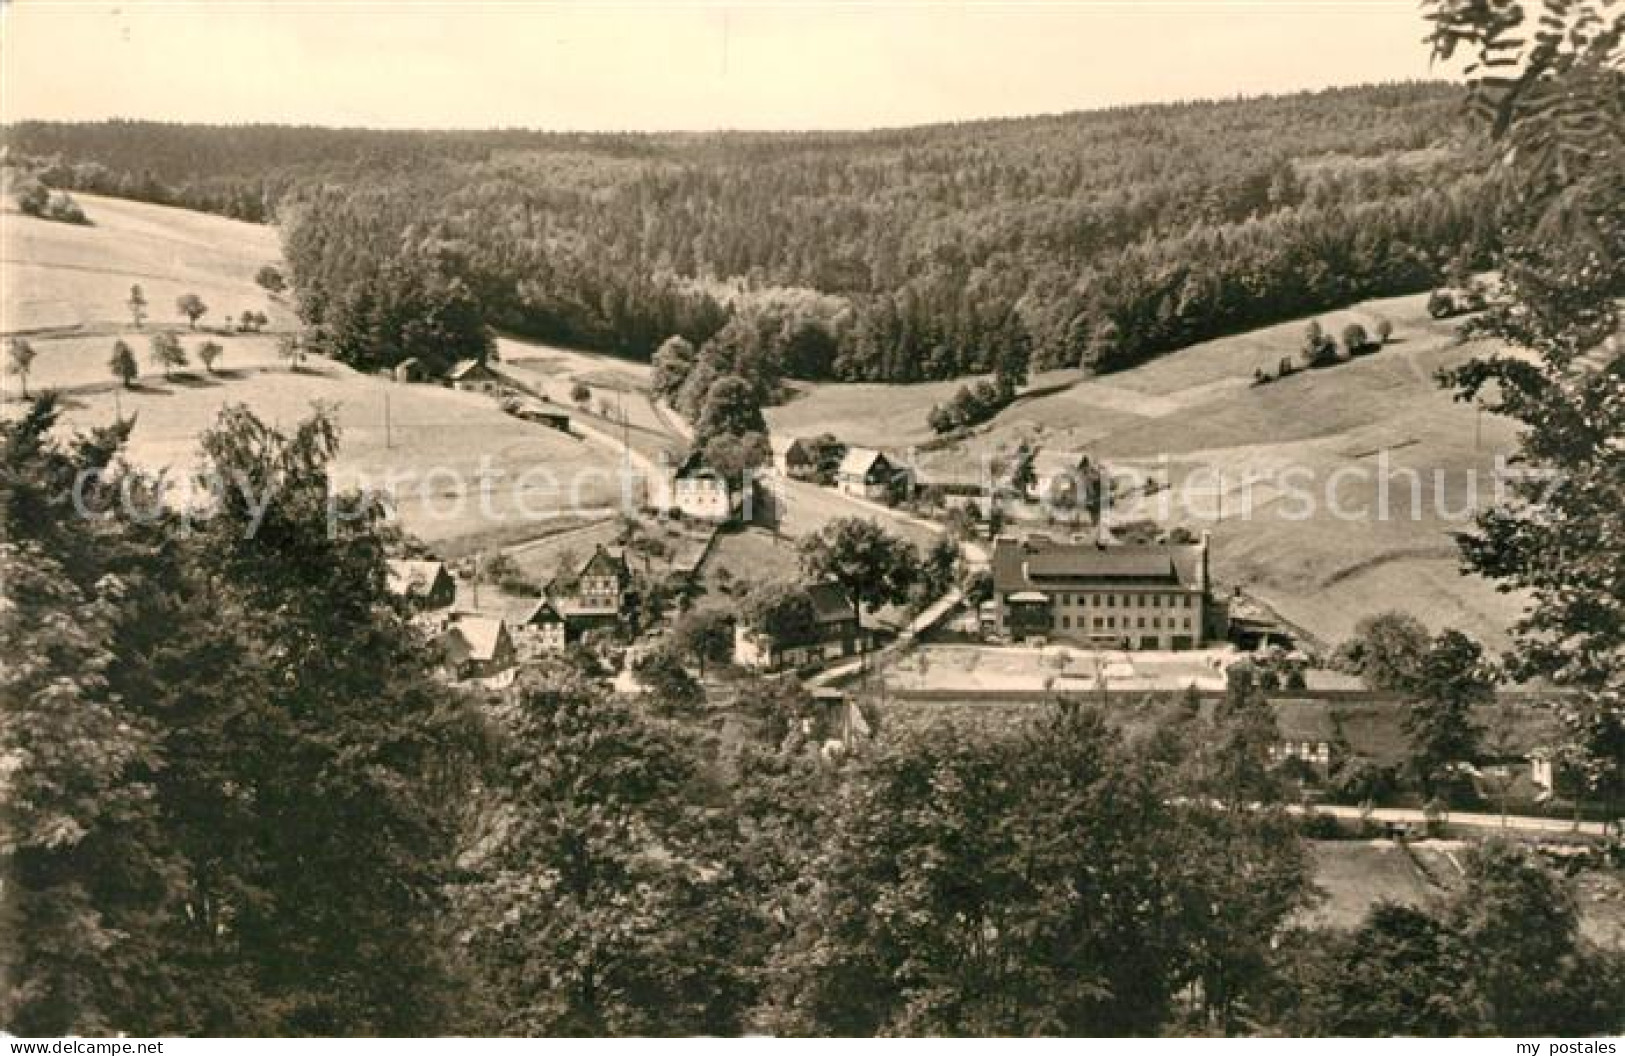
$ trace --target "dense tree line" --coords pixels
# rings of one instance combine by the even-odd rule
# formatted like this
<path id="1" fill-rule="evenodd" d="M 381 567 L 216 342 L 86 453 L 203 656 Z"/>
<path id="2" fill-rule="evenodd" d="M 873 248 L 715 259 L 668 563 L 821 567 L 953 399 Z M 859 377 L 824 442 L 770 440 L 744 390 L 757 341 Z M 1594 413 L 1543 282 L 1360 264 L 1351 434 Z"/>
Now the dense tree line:
<path id="1" fill-rule="evenodd" d="M 80 167 L 146 164 L 166 180 L 242 181 L 241 195 L 275 204 L 305 319 L 345 354 L 369 329 L 349 325 L 354 289 L 376 291 L 388 261 L 468 290 L 484 322 L 548 340 L 647 357 L 670 335 L 727 346 L 717 354 L 745 377 L 910 381 L 992 371 L 1014 359 L 1046 366 L 1120 367 L 1190 342 L 1371 296 L 1426 289 L 1448 259 L 1484 260 L 1495 245 L 1496 193 L 1473 146 L 1457 140 L 1450 118 L 1459 93 L 1442 85 L 1412 84 L 869 133 L 562 136 L 522 133 L 372 133 L 304 129 L 19 125 L 10 130 L 13 151 L 51 157 L 48 182 L 92 189 Z M 187 203 L 219 208 L 201 191 Z"/>

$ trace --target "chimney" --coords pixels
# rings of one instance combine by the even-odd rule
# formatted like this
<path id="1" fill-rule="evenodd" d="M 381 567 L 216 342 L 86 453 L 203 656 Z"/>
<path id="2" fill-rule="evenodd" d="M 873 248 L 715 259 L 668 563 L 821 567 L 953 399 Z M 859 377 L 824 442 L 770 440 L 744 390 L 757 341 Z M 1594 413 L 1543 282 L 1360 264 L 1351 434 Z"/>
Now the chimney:
<path id="1" fill-rule="evenodd" d="M 1211 538 L 1211 531 L 1204 530 L 1201 534 L 1199 546 L 1199 562 L 1197 574 L 1197 586 L 1205 594 L 1209 588 L 1209 554 Z"/>

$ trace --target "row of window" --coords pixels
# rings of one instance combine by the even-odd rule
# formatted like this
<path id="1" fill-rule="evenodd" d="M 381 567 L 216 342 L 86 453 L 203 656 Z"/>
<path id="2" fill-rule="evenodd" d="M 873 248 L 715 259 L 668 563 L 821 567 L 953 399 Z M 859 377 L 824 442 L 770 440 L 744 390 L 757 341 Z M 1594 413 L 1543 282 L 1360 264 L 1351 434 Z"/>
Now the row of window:
<path id="1" fill-rule="evenodd" d="M 1087 627 L 1094 630 L 1114 630 L 1118 629 L 1116 616 L 1100 617 L 1092 617 L 1092 622 L 1086 624 L 1086 617 L 1077 617 L 1076 627 L 1081 630 Z M 1182 618 L 1168 617 L 1166 627 L 1170 630 L 1183 630 L 1188 631 L 1192 629 L 1192 619 L 1187 616 Z M 1122 629 L 1148 629 L 1147 617 L 1135 617 L 1133 625 L 1129 616 L 1122 618 Z M 1073 630 L 1073 617 L 1063 615 L 1060 619 L 1061 630 Z M 1154 616 L 1150 618 L 1149 628 L 1155 630 L 1163 630 L 1163 621 L 1161 617 Z"/>
<path id="2" fill-rule="evenodd" d="M 1064 606 L 1112 608 L 1116 607 L 1131 608 L 1192 608 L 1194 598 L 1189 594 L 1132 594 L 1060 593 L 1055 596 L 1058 604 Z"/>

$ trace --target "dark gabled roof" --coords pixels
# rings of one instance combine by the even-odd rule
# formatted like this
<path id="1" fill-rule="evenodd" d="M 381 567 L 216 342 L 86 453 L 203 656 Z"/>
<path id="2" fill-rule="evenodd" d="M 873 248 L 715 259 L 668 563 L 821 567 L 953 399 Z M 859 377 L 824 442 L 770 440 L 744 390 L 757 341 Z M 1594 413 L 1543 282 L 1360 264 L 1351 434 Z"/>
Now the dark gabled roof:
<path id="1" fill-rule="evenodd" d="M 686 455 L 678 464 L 673 472 L 673 479 L 701 478 L 721 480 L 721 477 L 704 460 L 702 452 L 699 448 L 695 448 Z"/>
<path id="2" fill-rule="evenodd" d="M 613 553 L 600 544 L 582 567 L 578 577 L 595 576 L 625 576 L 630 571 L 623 554 Z"/>
<path id="3" fill-rule="evenodd" d="M 850 619 L 854 616 L 851 600 L 838 584 L 830 581 L 809 587 L 806 592 L 813 606 L 816 622 L 820 624 L 839 622 Z"/>
<path id="4" fill-rule="evenodd" d="M 481 375 L 489 375 L 493 374 L 484 361 L 479 359 L 468 358 L 459 361 L 447 371 L 447 377 L 454 381 L 470 374 Z"/>
<path id="5" fill-rule="evenodd" d="M 840 464 L 838 472 L 842 476 L 867 479 L 878 470 L 896 470 L 896 466 L 883 452 L 873 449 L 853 447 L 848 449 Z"/>
<path id="6" fill-rule="evenodd" d="M 1272 701 L 1281 741 L 1331 742 L 1337 739 L 1339 723 L 1334 707 L 1325 700 L 1313 699 L 1277 699 Z"/>
<path id="7" fill-rule="evenodd" d="M 519 599 L 506 607 L 503 615 L 506 622 L 511 626 L 529 626 L 563 622 L 563 617 L 555 606 L 546 598 Z"/>
<path id="8" fill-rule="evenodd" d="M 386 582 L 391 594 L 405 595 L 431 592 L 443 576 L 449 578 L 449 573 L 442 561 L 429 559 L 387 559 L 386 564 Z"/>
<path id="9" fill-rule="evenodd" d="M 992 563 L 995 589 L 1002 592 L 1057 589 L 1077 589 L 1088 586 L 1156 587 L 1161 586 L 1194 589 L 1198 581 L 1200 547 L 1168 544 L 1104 545 L 1093 543 L 1056 543 L 1039 540 L 1024 542 L 1002 538 L 995 543 Z"/>

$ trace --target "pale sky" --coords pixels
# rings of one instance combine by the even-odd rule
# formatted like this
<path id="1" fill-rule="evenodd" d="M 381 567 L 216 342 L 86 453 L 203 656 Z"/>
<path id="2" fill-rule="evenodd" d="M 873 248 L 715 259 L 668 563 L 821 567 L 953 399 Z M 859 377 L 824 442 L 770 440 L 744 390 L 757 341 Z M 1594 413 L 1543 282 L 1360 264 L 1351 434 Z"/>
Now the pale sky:
<path id="1" fill-rule="evenodd" d="M 768 129 L 861 128 L 1084 109 L 1127 103 L 1235 96 L 1432 76 L 1417 0 L 1236 0 L 926 3 L 893 0 L 777 3 L 329 0 L 134 0 L 0 0 L 0 115 L 6 120 L 126 117 L 214 123 L 278 122 L 389 127 L 525 127 L 568 130 Z"/>

